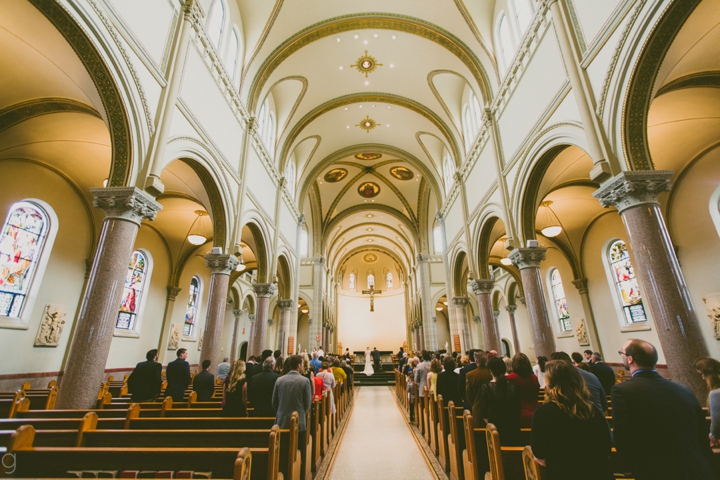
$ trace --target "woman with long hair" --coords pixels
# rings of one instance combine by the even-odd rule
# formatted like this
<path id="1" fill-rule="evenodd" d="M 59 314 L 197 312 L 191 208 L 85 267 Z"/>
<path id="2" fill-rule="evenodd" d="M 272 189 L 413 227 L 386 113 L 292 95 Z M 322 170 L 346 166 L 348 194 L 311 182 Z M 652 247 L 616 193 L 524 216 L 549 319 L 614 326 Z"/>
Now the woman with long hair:
<path id="1" fill-rule="evenodd" d="M 247 379 L 245 374 L 246 366 L 244 360 L 238 360 L 232 366 L 230 372 L 226 378 L 223 387 L 223 398 L 222 402 L 223 416 L 232 417 L 247 417 Z"/>
<path id="2" fill-rule="evenodd" d="M 710 412 L 711 421 L 710 432 L 710 441 L 712 446 L 717 446 L 720 442 L 720 362 L 714 358 L 708 357 L 701 357 L 695 361 L 694 367 L 701 375 L 707 384 L 709 393 L 708 398 L 708 404 Z"/>
<path id="3" fill-rule="evenodd" d="M 506 363 L 500 358 L 494 357 L 489 360 L 487 365 L 493 377 L 490 382 L 482 385 L 480 391 L 481 417 L 488 423 L 494 424 L 498 430 L 502 445 L 512 446 L 517 445 L 520 439 L 520 402 L 517 390 L 513 384 L 509 382 L 506 376 Z"/>
<path id="4" fill-rule="evenodd" d="M 329 400 L 330 398 L 331 412 L 332 414 L 336 413 L 336 409 L 334 399 L 333 390 L 336 385 L 335 377 L 328 362 L 324 361 L 319 372 L 318 372 L 317 376 L 323 379 L 325 390 L 328 390 Z"/>
<path id="5" fill-rule="evenodd" d="M 508 381 L 515 386 L 520 399 L 521 411 L 520 424 L 522 428 L 530 428 L 534 412 L 538 405 L 539 389 L 539 384 L 536 376 L 533 372 L 529 358 L 523 353 L 517 353 L 512 357 L 513 372 L 507 376 Z"/>
<path id="6" fill-rule="evenodd" d="M 604 415 L 595 405 L 582 377 L 575 366 L 568 362 L 553 359 L 545 365 L 547 388 L 545 402 L 536 409 L 532 423 L 532 450 L 537 462 L 546 467 L 546 480 L 609 480 L 614 478 L 609 460 L 612 446 L 610 430 Z"/>
<path id="7" fill-rule="evenodd" d="M 545 366 L 548 361 L 547 357 L 543 356 L 537 356 L 537 364 L 533 368 L 533 372 L 537 377 L 540 388 L 546 388 L 545 375 Z"/>
<path id="8" fill-rule="evenodd" d="M 427 376 L 427 384 L 429 387 L 435 400 L 437 400 L 437 382 L 438 376 L 442 371 L 442 366 L 438 358 L 434 358 L 431 362 L 430 366 L 430 370 Z"/>

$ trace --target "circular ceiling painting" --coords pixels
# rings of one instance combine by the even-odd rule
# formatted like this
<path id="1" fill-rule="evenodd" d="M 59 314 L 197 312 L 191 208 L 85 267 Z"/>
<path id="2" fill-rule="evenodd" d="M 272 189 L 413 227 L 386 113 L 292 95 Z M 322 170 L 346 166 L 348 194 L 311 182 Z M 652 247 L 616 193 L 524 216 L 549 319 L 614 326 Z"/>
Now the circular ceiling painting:
<path id="1" fill-rule="evenodd" d="M 359 186 L 358 191 L 359 195 L 365 198 L 372 198 L 377 196 L 380 192 L 380 186 L 373 182 L 364 182 Z"/>
<path id="2" fill-rule="evenodd" d="M 364 254 L 363 261 L 366 263 L 370 264 L 374 263 L 378 261 L 378 255 L 374 253 L 369 253 L 365 255 Z"/>
<path id="3" fill-rule="evenodd" d="M 335 168 L 325 173 L 324 180 L 329 183 L 335 183 L 340 181 L 344 179 L 348 175 L 348 171 L 343 168 Z"/>
<path id="4" fill-rule="evenodd" d="M 378 153 L 361 153 L 355 155 L 355 158 L 361 160 L 373 160 L 378 159 L 382 157 L 382 154 Z"/>
<path id="5" fill-rule="evenodd" d="M 414 177 L 414 173 L 406 167 L 398 166 L 390 168 L 390 174 L 394 177 L 399 180 L 405 181 L 410 180 Z"/>

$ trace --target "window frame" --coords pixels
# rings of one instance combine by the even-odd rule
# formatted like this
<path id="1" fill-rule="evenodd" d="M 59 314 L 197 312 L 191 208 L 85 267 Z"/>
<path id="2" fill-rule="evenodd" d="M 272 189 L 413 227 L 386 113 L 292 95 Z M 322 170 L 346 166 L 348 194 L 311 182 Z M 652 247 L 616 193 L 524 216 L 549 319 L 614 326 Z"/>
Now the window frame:
<path id="1" fill-rule="evenodd" d="M 532 23 L 535 14 L 535 10 L 530 0 L 508 0 L 511 8 L 514 14 L 513 16 L 515 25 L 518 33 L 519 38 L 522 38 Z M 523 2 L 529 10 L 530 17 L 527 23 L 524 28 L 520 21 L 519 15 L 519 11 L 517 5 L 518 2 Z"/>
<path id="2" fill-rule="evenodd" d="M 563 280 L 559 269 L 555 267 L 551 267 L 548 271 L 547 278 L 548 288 L 552 302 L 554 315 L 556 318 L 556 323 L 560 335 L 571 333 L 573 332 L 573 328 L 571 318 L 569 313 L 569 309 L 567 297 Z M 567 307 L 567 319 L 562 317 L 558 304 L 559 299 L 556 290 L 556 286 L 553 280 L 554 273 L 557 273 L 559 280 L 559 285 L 562 290 L 563 295 L 562 299 L 564 300 Z"/>
<path id="3" fill-rule="evenodd" d="M 203 288 L 203 281 L 200 275 L 194 275 L 191 279 L 189 285 L 191 285 L 193 280 L 197 280 L 198 285 L 197 290 L 195 308 L 193 328 L 190 335 L 185 335 L 185 325 L 187 325 L 187 307 L 186 309 L 186 313 L 183 325 L 182 336 L 182 341 L 193 341 L 197 340 L 197 328 L 200 315 L 200 310 L 202 302 Z"/>
<path id="4" fill-rule="evenodd" d="M 146 299 L 148 295 L 151 281 L 154 262 L 149 251 L 143 248 L 135 248 L 131 253 L 131 257 L 136 252 L 140 252 L 145 256 L 147 264 L 146 269 L 144 284 L 141 291 L 140 305 L 137 311 L 133 329 L 121 329 L 117 328 L 117 323 L 120 305 L 117 306 L 115 318 L 115 323 L 113 331 L 113 337 L 139 338 L 142 325 L 144 311 L 147 305 Z M 124 290 L 124 282 L 123 287 Z M 121 300 L 122 303 L 122 295 Z"/>
<path id="5" fill-rule="evenodd" d="M 206 28 L 207 35 L 216 51 L 220 53 L 223 42 L 223 36 L 225 32 L 225 25 L 227 14 L 227 7 L 224 3 L 224 0 L 217 0 L 211 5 L 207 19 Z M 218 4 L 220 5 L 222 14 L 220 22 L 220 27 L 218 37 L 215 42 L 212 36 L 212 32 L 210 31 L 211 23 L 214 19 L 215 9 Z"/>
<path id="6" fill-rule="evenodd" d="M 651 330 L 651 318 L 648 311 L 644 305 L 644 300 L 642 296 L 642 287 L 640 284 L 640 280 L 634 273 L 635 268 L 633 259 L 628 244 L 625 240 L 618 238 L 611 238 L 605 243 L 602 255 L 607 275 L 612 298 L 615 304 L 620 326 L 623 331 Z M 628 260 L 633 270 L 633 277 L 638 288 L 640 299 L 639 305 L 641 305 L 645 320 L 633 322 L 628 322 L 628 318 L 633 316 L 630 313 L 630 308 L 639 304 L 635 304 L 624 305 L 619 283 L 616 277 L 611 256 L 612 247 L 619 242 L 623 243 L 628 256 Z"/>
<path id="7" fill-rule="evenodd" d="M 497 62 L 502 65 L 501 76 L 503 76 L 507 73 L 512 62 L 515 56 L 516 50 L 515 41 L 513 33 L 513 29 L 509 23 L 508 15 L 503 10 L 498 17 L 496 32 L 496 40 L 498 44 L 500 56 L 498 55 L 500 62 Z M 506 46 L 511 50 L 507 50 L 508 54 L 506 56 L 506 47 L 503 40 L 502 27 L 507 24 L 508 39 L 511 44 Z"/>
<path id="8" fill-rule="evenodd" d="M 236 27 L 231 28 L 230 41 L 227 47 L 225 54 L 224 64 L 231 81 L 235 83 L 238 67 L 238 61 L 240 50 L 240 39 L 238 31 Z M 230 49 L 235 44 L 235 54 L 233 59 L 229 59 Z M 227 64 L 232 60 L 232 66 Z"/>
<path id="9" fill-rule="evenodd" d="M 355 272 L 351 272 L 348 278 L 348 290 L 352 291 L 356 291 L 357 287 L 357 276 Z"/>

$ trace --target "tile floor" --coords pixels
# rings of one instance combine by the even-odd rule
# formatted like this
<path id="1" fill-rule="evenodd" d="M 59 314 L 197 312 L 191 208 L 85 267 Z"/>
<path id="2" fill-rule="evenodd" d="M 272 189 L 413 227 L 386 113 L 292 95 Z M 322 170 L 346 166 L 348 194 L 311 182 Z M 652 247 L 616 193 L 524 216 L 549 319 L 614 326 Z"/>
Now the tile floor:
<path id="1" fill-rule="evenodd" d="M 431 471 L 406 422 L 397 405 L 391 389 L 387 387 L 375 387 L 363 386 L 355 398 L 352 412 L 329 476 L 329 480 L 355 480 L 394 479 L 431 480 L 436 478 Z"/>

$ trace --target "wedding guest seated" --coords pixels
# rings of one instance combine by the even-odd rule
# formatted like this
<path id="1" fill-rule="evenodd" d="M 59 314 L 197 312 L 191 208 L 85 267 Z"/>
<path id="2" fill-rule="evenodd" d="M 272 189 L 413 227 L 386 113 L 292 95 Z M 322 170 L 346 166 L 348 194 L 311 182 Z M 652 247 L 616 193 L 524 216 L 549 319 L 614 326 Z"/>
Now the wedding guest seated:
<path id="1" fill-rule="evenodd" d="M 520 423 L 522 428 L 530 428 L 534 412 L 538 405 L 539 389 L 539 383 L 534 373 L 533 375 L 531 364 L 529 358 L 523 353 L 516 353 L 512 359 L 513 367 L 513 372 L 507 376 L 508 381 L 514 385 L 519 396 L 521 404 L 521 412 Z"/>
<path id="2" fill-rule="evenodd" d="M 705 381 L 709 390 L 708 403 L 711 419 L 710 432 L 710 439 L 712 447 L 720 445 L 720 362 L 710 357 L 701 357 L 693 363 L 695 368 Z"/>
<path id="3" fill-rule="evenodd" d="M 197 394 L 197 402 L 206 402 L 210 401 L 214 393 L 215 387 L 215 377 L 208 370 L 211 364 L 211 360 L 207 359 L 202 362 L 202 371 L 194 376 L 192 388 Z"/>
<path id="4" fill-rule="evenodd" d="M 546 364 L 547 395 L 545 403 L 537 407 L 532 420 L 532 449 L 537 461 L 546 467 L 545 480 L 609 480 L 614 478 L 609 461 L 612 446 L 610 431 L 603 413 L 595 406 L 578 369 L 566 361 L 553 360 Z"/>
<path id="5" fill-rule="evenodd" d="M 458 379 L 458 375 L 455 371 L 456 365 L 455 359 L 451 356 L 446 356 L 443 364 L 444 370 L 437 377 L 437 395 L 442 395 L 445 406 L 451 401 L 453 401 L 455 405 L 460 405 L 460 399 L 457 387 Z"/>
<path id="6" fill-rule="evenodd" d="M 430 371 L 427 376 L 427 384 L 429 389 L 435 400 L 437 400 L 437 382 L 438 376 L 442 371 L 442 366 L 440 360 L 434 357 L 430 365 Z"/>
<path id="7" fill-rule="evenodd" d="M 274 357 L 267 357 L 262 364 L 263 371 L 255 375 L 251 384 L 247 386 L 247 393 L 250 403 L 253 408 L 253 416 L 260 417 L 276 417 L 276 412 L 272 405 L 272 399 L 273 391 L 279 375 L 275 372 L 276 362 Z"/>
<path id="8" fill-rule="evenodd" d="M 591 373 L 593 373 L 599 380 L 606 394 L 609 394 L 616 381 L 614 369 L 602 361 L 602 357 L 599 352 L 595 352 L 591 355 L 593 360 L 590 364 Z"/>
<path id="9" fill-rule="evenodd" d="M 247 379 L 245 374 L 246 366 L 244 360 L 238 360 L 232 366 L 223 386 L 223 399 L 222 403 L 223 415 L 229 417 L 247 417 Z"/>
<path id="10" fill-rule="evenodd" d="M 482 385 L 480 391 L 481 418 L 487 423 L 491 423 L 495 425 L 498 431 L 502 445 L 518 445 L 520 440 L 520 400 L 515 386 L 507 380 L 505 362 L 496 356 L 488 360 L 488 367 L 493 377 L 491 381 Z"/>
<path id="11" fill-rule="evenodd" d="M 588 364 L 584 362 L 584 359 L 583 355 L 578 352 L 573 352 L 571 355 L 572 360 L 575 366 L 584 370 L 588 372 L 592 371 L 591 370 Z"/>

